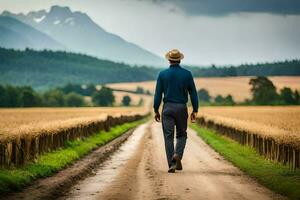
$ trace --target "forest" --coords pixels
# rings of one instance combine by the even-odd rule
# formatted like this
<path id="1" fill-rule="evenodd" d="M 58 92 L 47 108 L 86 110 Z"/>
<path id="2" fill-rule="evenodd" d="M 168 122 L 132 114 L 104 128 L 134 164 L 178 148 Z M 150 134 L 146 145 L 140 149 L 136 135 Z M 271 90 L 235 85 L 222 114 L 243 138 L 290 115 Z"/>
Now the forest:
<path id="1" fill-rule="evenodd" d="M 24 51 L 18 50 L 0 48 L 0 68 L 1 72 L 0 77 L 0 84 L 5 85 L 30 86 L 36 89 L 45 89 L 59 86 L 63 86 L 69 83 L 76 84 L 101 84 L 117 82 L 135 82 L 151 80 L 155 80 L 158 72 L 163 69 L 144 66 L 132 66 L 122 63 L 118 63 L 81 54 L 61 51 L 49 51 L 51 50 L 36 51 L 28 48 Z M 217 77 L 240 76 L 293 76 L 300 75 L 300 60 L 292 60 L 288 61 L 269 63 L 247 64 L 236 66 L 219 67 L 214 65 L 208 67 L 185 66 L 183 62 L 183 66 L 192 71 L 195 77 Z"/>
<path id="2" fill-rule="evenodd" d="M 153 68 L 132 66 L 121 63 L 116 63 L 111 61 L 98 59 L 94 57 L 84 55 L 75 53 L 69 53 L 61 51 L 54 52 L 49 50 L 38 51 L 27 49 L 23 51 L 0 48 L 0 68 L 1 72 L 0 77 L 0 84 L 20 85 L 18 86 L 28 85 L 39 89 L 50 88 L 54 86 L 62 86 L 69 83 L 80 84 L 96 83 L 99 84 L 117 82 L 146 81 L 154 79 L 158 70 Z"/>
<path id="3" fill-rule="evenodd" d="M 300 60 L 293 59 L 295 60 L 288 60 L 277 62 L 265 63 L 247 64 L 243 64 L 236 66 L 227 66 L 219 67 L 212 65 L 209 67 L 200 68 L 198 67 L 188 67 L 193 73 L 197 77 L 223 77 L 246 76 L 300 76 Z"/>

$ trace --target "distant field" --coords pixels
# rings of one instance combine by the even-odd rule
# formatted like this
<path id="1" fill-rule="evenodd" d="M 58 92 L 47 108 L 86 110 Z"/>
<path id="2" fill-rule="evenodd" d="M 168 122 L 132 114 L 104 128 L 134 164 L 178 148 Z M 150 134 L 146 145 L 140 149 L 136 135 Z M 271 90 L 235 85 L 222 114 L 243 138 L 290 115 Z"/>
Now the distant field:
<path id="1" fill-rule="evenodd" d="M 231 94 L 235 100 L 239 102 L 251 97 L 250 88 L 249 84 L 248 84 L 251 77 L 225 77 L 223 78 L 195 78 L 195 82 L 197 89 L 204 88 L 208 90 L 213 97 L 219 94 L 224 95 Z M 273 82 L 278 89 L 282 88 L 285 86 L 300 90 L 300 76 L 295 77 L 285 76 L 275 76 L 273 77 L 269 77 Z M 145 90 L 149 90 L 154 93 L 155 87 L 155 81 L 148 81 L 146 82 L 122 83 L 108 84 L 108 86 L 117 89 L 133 90 L 132 91 L 136 90 L 137 86 L 143 87 Z"/>
<path id="2" fill-rule="evenodd" d="M 199 110 L 199 116 L 212 121 L 218 124 L 224 125 L 228 127 L 232 127 L 238 130 L 243 130 L 249 133 L 254 133 L 260 135 L 264 137 L 270 137 L 281 143 L 291 144 L 300 148 L 300 106 L 244 106 L 237 106 L 235 107 L 204 107 Z"/>
<path id="3" fill-rule="evenodd" d="M 116 105 L 122 105 L 122 100 L 124 96 L 129 96 L 131 99 L 131 105 L 138 105 L 138 104 L 141 99 L 145 99 L 150 97 L 148 96 L 141 95 L 125 92 L 119 91 L 115 91 L 113 92 L 115 96 Z"/>
<path id="4" fill-rule="evenodd" d="M 122 106 L 122 100 L 124 96 L 129 96 L 131 99 L 130 105 L 134 106 L 139 104 L 140 100 L 143 99 L 144 101 L 148 101 L 150 100 L 150 96 L 146 95 L 135 94 L 127 92 L 119 91 L 113 91 L 113 93 L 115 97 L 115 101 L 114 105 L 118 106 Z M 86 96 L 85 99 L 88 104 L 92 105 L 92 100 L 90 96 Z"/>

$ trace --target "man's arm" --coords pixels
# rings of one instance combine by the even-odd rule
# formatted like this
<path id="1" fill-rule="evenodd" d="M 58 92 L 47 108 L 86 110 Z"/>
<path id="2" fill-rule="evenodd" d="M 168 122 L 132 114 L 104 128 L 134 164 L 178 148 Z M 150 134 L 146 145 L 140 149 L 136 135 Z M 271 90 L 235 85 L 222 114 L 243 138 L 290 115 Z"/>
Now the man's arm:
<path id="1" fill-rule="evenodd" d="M 190 94 L 190 98 L 192 103 L 193 109 L 193 113 L 197 113 L 198 111 L 198 107 L 199 105 L 197 92 L 193 78 L 192 74 L 190 73 L 188 88 L 189 94 Z"/>
<path id="2" fill-rule="evenodd" d="M 159 107 L 161 103 L 162 97 L 162 91 L 163 93 L 161 78 L 159 73 L 157 80 L 155 92 L 154 99 L 154 111 L 156 114 L 155 118 L 157 122 L 158 121 L 160 120 L 159 111 Z"/>

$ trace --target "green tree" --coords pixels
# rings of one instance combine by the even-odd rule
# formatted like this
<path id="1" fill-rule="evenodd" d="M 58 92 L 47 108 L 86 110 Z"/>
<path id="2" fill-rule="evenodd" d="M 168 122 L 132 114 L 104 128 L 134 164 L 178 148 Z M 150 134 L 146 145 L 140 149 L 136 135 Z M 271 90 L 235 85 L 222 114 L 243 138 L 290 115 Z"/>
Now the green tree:
<path id="1" fill-rule="evenodd" d="M 6 88 L 1 85 L 0 86 L 0 107 L 6 107 L 8 105 L 6 93 Z"/>
<path id="2" fill-rule="evenodd" d="M 125 106 L 129 106 L 131 102 L 131 100 L 130 96 L 126 95 L 124 97 L 123 95 L 122 104 Z"/>
<path id="3" fill-rule="evenodd" d="M 66 95 L 65 96 L 65 101 L 67 106 L 72 107 L 77 107 L 84 106 L 85 104 L 83 96 L 74 92 L 71 92 Z"/>
<path id="4" fill-rule="evenodd" d="M 139 94 L 144 94 L 144 88 L 143 88 L 139 86 L 136 88 L 136 93 Z"/>
<path id="5" fill-rule="evenodd" d="M 68 84 L 61 88 L 62 91 L 66 94 L 73 92 L 80 94 L 82 93 L 82 90 L 81 85 L 77 84 L 69 84 L 71 83 Z"/>
<path id="6" fill-rule="evenodd" d="M 21 106 L 24 107 L 32 107 L 39 106 L 41 103 L 41 101 L 37 93 L 30 87 L 26 86 L 27 87 L 22 87 L 20 90 L 20 96 Z"/>
<path id="7" fill-rule="evenodd" d="M 235 103 L 234 99 L 233 99 L 232 95 L 228 94 L 230 95 L 227 95 L 224 99 L 224 104 L 229 105 L 234 105 Z"/>
<path id="8" fill-rule="evenodd" d="M 150 95 L 151 95 L 151 94 L 150 90 L 146 90 L 145 94 Z"/>
<path id="9" fill-rule="evenodd" d="M 92 96 L 92 95 L 96 90 L 96 88 L 94 84 L 88 84 L 84 90 L 83 91 L 82 95 L 87 96 Z"/>
<path id="10" fill-rule="evenodd" d="M 214 100 L 215 103 L 218 104 L 223 104 L 224 100 L 224 99 L 221 95 L 217 95 Z"/>
<path id="11" fill-rule="evenodd" d="M 201 101 L 207 102 L 210 102 L 211 96 L 210 96 L 208 91 L 206 89 L 202 88 L 198 91 L 198 97 L 201 103 Z"/>
<path id="12" fill-rule="evenodd" d="M 21 106 L 20 89 L 18 87 L 8 86 L 6 88 L 6 97 L 7 103 L 6 107 L 19 107 Z"/>
<path id="13" fill-rule="evenodd" d="M 233 99 L 232 95 L 228 94 L 230 95 L 228 95 L 225 97 L 224 97 L 221 95 L 217 95 L 215 98 L 214 102 L 218 105 L 234 105 L 235 103 L 234 99 Z"/>
<path id="14" fill-rule="evenodd" d="M 280 92 L 280 97 L 281 101 L 285 104 L 295 104 L 296 102 L 296 101 L 294 97 L 293 90 L 292 92 L 291 88 L 285 87 L 281 89 Z"/>
<path id="15" fill-rule="evenodd" d="M 112 89 L 108 88 L 104 86 L 102 86 L 100 90 L 95 92 L 94 93 L 92 96 L 92 100 L 95 105 L 100 106 L 112 106 L 115 101 L 115 97 L 114 97 Z"/>
<path id="16" fill-rule="evenodd" d="M 272 82 L 266 77 L 259 76 L 259 77 L 254 78 L 250 79 L 249 85 L 250 83 L 251 87 L 251 91 L 253 96 L 253 101 L 256 103 L 261 105 L 272 104 L 276 103 L 278 99 L 278 95 L 276 91 L 276 88 Z"/>
<path id="17" fill-rule="evenodd" d="M 138 106 L 142 106 L 144 103 L 144 99 L 142 98 L 141 97 L 138 103 Z"/>
<path id="18" fill-rule="evenodd" d="M 45 106 L 54 107 L 60 107 L 65 106 L 65 101 L 64 94 L 61 90 L 53 89 L 55 90 L 50 90 L 45 93 L 44 94 L 42 98 L 43 98 L 43 103 Z"/>
<path id="19" fill-rule="evenodd" d="M 298 90 L 295 90 L 294 94 L 293 94 L 296 104 L 300 104 L 300 96 Z"/>

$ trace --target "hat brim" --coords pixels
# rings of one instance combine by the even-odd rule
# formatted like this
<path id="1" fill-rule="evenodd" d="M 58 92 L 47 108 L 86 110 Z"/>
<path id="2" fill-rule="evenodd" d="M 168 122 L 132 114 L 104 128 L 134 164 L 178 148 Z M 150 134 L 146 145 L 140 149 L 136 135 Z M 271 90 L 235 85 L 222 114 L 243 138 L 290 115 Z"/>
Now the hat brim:
<path id="1" fill-rule="evenodd" d="M 175 61 L 179 61 L 183 59 L 184 57 L 185 56 L 181 53 L 180 52 L 180 57 L 176 58 L 172 58 L 168 55 L 170 54 L 168 52 L 165 56 L 166 59 L 168 60 Z"/>

